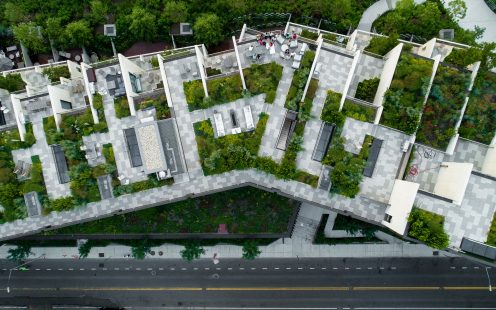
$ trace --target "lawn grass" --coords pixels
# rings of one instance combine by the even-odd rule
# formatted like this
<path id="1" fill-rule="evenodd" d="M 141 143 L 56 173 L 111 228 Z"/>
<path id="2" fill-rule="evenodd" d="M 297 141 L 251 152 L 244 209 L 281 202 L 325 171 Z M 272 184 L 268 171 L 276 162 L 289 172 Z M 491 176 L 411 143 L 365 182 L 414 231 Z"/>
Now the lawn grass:
<path id="1" fill-rule="evenodd" d="M 283 67 L 275 62 L 273 62 L 266 64 L 253 64 L 248 68 L 244 69 L 243 72 L 247 88 L 249 92 L 253 95 L 264 93 L 266 94 L 266 99 L 264 100 L 268 103 L 273 103 L 275 99 L 278 86 L 279 82 L 282 77 Z"/>

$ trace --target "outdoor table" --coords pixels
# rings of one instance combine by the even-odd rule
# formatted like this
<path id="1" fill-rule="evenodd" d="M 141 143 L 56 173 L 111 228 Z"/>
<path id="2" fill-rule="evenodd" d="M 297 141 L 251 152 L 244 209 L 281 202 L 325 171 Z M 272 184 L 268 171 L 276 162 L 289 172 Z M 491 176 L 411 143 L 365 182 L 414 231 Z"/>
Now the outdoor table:
<path id="1" fill-rule="evenodd" d="M 80 61 L 81 60 L 81 56 L 80 55 L 76 55 L 75 58 L 76 61 Z"/>
<path id="2" fill-rule="evenodd" d="M 281 50 L 284 52 L 289 49 L 289 46 L 287 44 L 283 44 L 281 47 Z"/>
<path id="3" fill-rule="evenodd" d="M 13 54 L 9 54 L 9 59 L 13 60 L 15 57 L 15 55 Z"/>

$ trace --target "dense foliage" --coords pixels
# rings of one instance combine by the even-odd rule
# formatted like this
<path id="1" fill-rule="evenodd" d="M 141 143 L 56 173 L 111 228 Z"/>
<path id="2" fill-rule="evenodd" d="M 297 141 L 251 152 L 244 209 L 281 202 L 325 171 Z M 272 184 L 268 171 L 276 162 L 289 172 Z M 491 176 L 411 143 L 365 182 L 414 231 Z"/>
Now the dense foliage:
<path id="1" fill-rule="evenodd" d="M 184 90 L 189 109 L 191 111 L 199 109 L 205 109 L 214 106 L 214 105 L 226 103 L 234 101 L 243 97 L 243 89 L 240 76 L 237 73 L 226 77 L 220 77 L 207 80 L 207 86 L 209 97 L 205 97 L 202 81 L 200 80 L 196 80 L 184 82 Z"/>
<path id="2" fill-rule="evenodd" d="M 192 261 L 201 257 L 201 255 L 205 254 L 205 251 L 198 241 L 188 241 L 184 246 L 184 248 L 180 253 L 182 258 L 187 261 Z"/>
<path id="3" fill-rule="evenodd" d="M 483 72 L 478 74 L 476 81 L 472 90 L 459 132 L 462 137 L 483 143 L 490 144 L 496 132 L 496 98 L 495 94 L 496 90 L 496 74 L 489 72 Z"/>
<path id="4" fill-rule="evenodd" d="M 373 123 L 375 120 L 376 111 L 375 107 L 359 104 L 350 100 L 346 100 L 343 106 L 342 113 L 347 116 L 361 121 Z"/>
<path id="5" fill-rule="evenodd" d="M 447 147 L 451 137 L 455 134 L 455 125 L 461 116 L 461 112 L 467 93 L 468 85 L 470 81 L 470 76 L 467 72 L 462 72 L 444 65 L 440 65 L 437 70 L 429 97 L 423 111 L 421 124 L 417 133 L 417 141 L 430 146 L 444 150 Z"/>
<path id="6" fill-rule="evenodd" d="M 154 107 L 156 111 L 156 115 L 157 119 L 166 119 L 171 117 L 170 109 L 169 108 L 165 94 L 163 94 L 158 97 L 152 99 L 152 98 L 142 101 L 138 103 L 135 103 L 135 106 L 136 110 L 141 110 L 146 109 L 152 107 Z"/>
<path id="7" fill-rule="evenodd" d="M 449 238 L 443 227 L 444 217 L 437 214 L 414 207 L 411 212 L 408 220 L 409 226 L 408 235 L 423 242 L 429 246 L 438 249 L 443 249 L 447 247 L 449 243 Z"/>
<path id="8" fill-rule="evenodd" d="M 385 94 L 383 106 L 384 108 L 381 119 L 381 124 L 403 131 L 408 134 L 412 134 L 416 129 L 420 120 L 420 116 L 432 73 L 433 65 L 432 61 L 426 59 L 415 57 L 409 54 L 402 54 L 389 89 Z"/>
<path id="9" fill-rule="evenodd" d="M 454 29 L 455 35 L 455 41 L 471 45 L 475 45 L 475 41 L 482 33 L 481 29 L 476 27 L 475 31 L 466 30 L 460 27 L 449 12 L 444 7 L 440 0 L 428 0 L 420 4 L 416 4 L 413 0 L 400 0 L 397 4 L 395 9 L 387 12 L 374 21 L 373 26 L 378 32 L 388 34 L 398 33 L 401 34 L 413 34 L 428 39 L 433 37 L 437 37 L 441 29 Z"/>
<path id="10" fill-rule="evenodd" d="M 283 233 L 287 231 L 289 221 L 297 204 L 296 201 L 275 194 L 251 187 L 245 187 L 187 200 L 163 205 L 143 210 L 119 215 L 49 231 L 45 234 L 99 234 L 152 233 L 217 233 L 220 224 L 226 224 L 229 233 Z"/>
<path id="11" fill-rule="evenodd" d="M 9 92 L 13 92 L 17 91 L 24 90 L 26 85 L 22 79 L 20 74 L 16 73 L 17 74 L 8 74 L 4 77 L 5 76 L 0 75 L 0 89 L 5 89 L 9 91 Z"/>
<path id="12" fill-rule="evenodd" d="M 264 93 L 266 94 L 265 102 L 269 103 L 273 103 L 276 97 L 276 93 L 279 82 L 282 76 L 283 67 L 275 62 L 273 62 L 266 64 L 253 64 L 248 68 L 244 69 L 243 72 L 247 89 L 253 95 Z"/>
<path id="13" fill-rule="evenodd" d="M 381 79 L 376 77 L 376 78 L 367 79 L 360 82 L 358 84 L 355 96 L 355 98 L 370 102 L 372 103 L 376 94 L 379 84 L 380 80 Z"/>
<path id="14" fill-rule="evenodd" d="M 302 100 L 304 89 L 308 80 L 309 75 L 312 64 L 315 57 L 315 52 L 309 49 L 303 56 L 301 61 L 300 68 L 294 71 L 293 79 L 286 98 L 285 108 L 295 111 L 298 111 Z"/>
<path id="15" fill-rule="evenodd" d="M 391 35 L 385 37 L 381 36 L 374 36 L 370 41 L 365 50 L 366 51 L 382 56 L 386 55 L 386 54 L 399 44 L 398 39 L 399 39 L 399 35 L 395 34 L 389 34 Z"/>
<path id="16" fill-rule="evenodd" d="M 360 233 L 364 235 L 363 237 L 335 238 L 327 238 L 324 231 L 329 217 L 329 214 L 324 214 L 317 229 L 314 239 L 314 244 L 327 244 L 331 245 L 338 244 L 361 243 L 379 241 L 375 236 L 375 232 L 378 230 L 378 226 L 365 222 L 356 219 L 348 216 L 344 216 L 340 214 L 337 215 L 332 230 L 344 230 L 353 235 Z"/>
<path id="17" fill-rule="evenodd" d="M 261 252 L 258 247 L 258 245 L 255 241 L 251 240 L 247 240 L 243 245 L 242 252 L 243 250 L 242 257 L 243 259 L 252 260 L 259 256 L 261 253 Z"/>
<path id="18" fill-rule="evenodd" d="M 130 115 L 129 103 L 127 99 L 127 96 L 121 96 L 121 97 L 114 99 L 114 108 L 116 115 L 117 118 L 122 118 L 130 116 L 131 114 Z"/>

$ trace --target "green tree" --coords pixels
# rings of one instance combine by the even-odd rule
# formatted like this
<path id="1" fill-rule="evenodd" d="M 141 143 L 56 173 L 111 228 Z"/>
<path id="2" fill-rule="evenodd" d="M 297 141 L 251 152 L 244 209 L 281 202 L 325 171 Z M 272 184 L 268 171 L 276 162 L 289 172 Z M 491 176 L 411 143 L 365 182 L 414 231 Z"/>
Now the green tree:
<path id="1" fill-rule="evenodd" d="M 408 235 L 421 241 L 432 248 L 442 249 L 447 247 L 449 243 L 449 238 L 443 227 L 444 217 L 431 212 L 430 212 L 414 207 L 411 212 L 408 220 L 410 225 L 409 228 Z"/>
<path id="2" fill-rule="evenodd" d="M 463 19 L 466 15 L 467 7 L 465 1 L 461 0 L 450 0 L 446 8 L 448 11 L 451 17 L 456 21 Z"/>
<path id="3" fill-rule="evenodd" d="M 92 31 L 87 21 L 83 20 L 78 20 L 80 21 L 75 21 L 68 24 L 65 29 L 63 35 L 64 41 L 63 39 L 63 44 L 65 48 L 76 47 L 82 47 L 87 46 L 90 42 L 93 36 Z"/>
<path id="4" fill-rule="evenodd" d="M 107 15 L 109 10 L 109 8 L 106 2 L 99 0 L 92 0 L 90 3 L 90 10 L 89 19 L 92 25 L 97 25 L 105 23 L 107 19 Z"/>
<path id="5" fill-rule="evenodd" d="M 244 242 L 242 251 L 243 251 L 242 257 L 243 259 L 252 260 L 259 256 L 261 253 L 256 242 L 252 240 L 249 240 Z"/>
<path id="6" fill-rule="evenodd" d="M 16 247 L 17 248 L 12 248 L 8 250 L 8 254 L 7 259 L 16 262 L 20 262 L 24 260 L 29 257 L 32 253 L 31 250 L 31 246 L 26 244 L 21 244 Z"/>
<path id="7" fill-rule="evenodd" d="M 165 4 L 164 10 L 162 14 L 162 16 L 168 24 L 169 23 L 177 23 L 184 22 L 188 20 L 188 8 L 187 4 L 183 1 L 170 1 Z"/>
<path id="8" fill-rule="evenodd" d="M 156 35 L 157 31 L 157 26 L 156 19 L 155 15 L 141 7 L 135 6 L 132 11 L 131 15 L 129 17 L 131 21 L 129 27 L 129 29 L 131 32 L 137 39 L 149 41 L 153 40 Z"/>
<path id="9" fill-rule="evenodd" d="M 182 258 L 187 261 L 192 261 L 196 259 L 199 259 L 202 254 L 205 254 L 205 250 L 203 248 L 198 242 L 194 241 L 189 241 L 191 242 L 186 243 L 183 250 L 182 249 L 180 253 Z"/>
<path id="10" fill-rule="evenodd" d="M 15 38 L 30 50 L 35 53 L 39 53 L 45 50 L 46 46 L 44 41 L 37 26 L 31 22 L 26 23 L 21 23 L 16 26 L 13 26 L 13 31 Z"/>
<path id="11" fill-rule="evenodd" d="M 3 7 L 4 13 L 3 15 L 8 22 L 13 25 L 20 23 L 18 22 L 26 21 L 26 18 L 28 15 L 21 5 L 20 7 L 17 3 L 12 2 L 6 2 Z"/>
<path id="12" fill-rule="evenodd" d="M 145 256 L 151 252 L 151 245 L 148 239 L 145 239 L 132 246 L 131 250 L 131 254 L 135 259 L 142 260 L 146 257 Z"/>
<path id="13" fill-rule="evenodd" d="M 60 43 L 60 39 L 63 33 L 61 31 L 62 27 L 61 25 L 62 21 L 60 18 L 56 17 L 49 17 L 48 19 L 47 17 L 45 24 L 44 31 L 47 36 L 52 44 L 56 46 Z"/>
<path id="14" fill-rule="evenodd" d="M 81 258 L 87 258 L 91 250 L 92 246 L 91 241 L 87 241 L 81 245 L 78 249 L 80 259 Z"/>
<path id="15" fill-rule="evenodd" d="M 207 46 L 211 46 L 216 44 L 223 40 L 223 29 L 221 21 L 219 17 L 216 14 L 208 13 L 200 15 L 196 20 L 193 27 L 195 38 L 196 36 L 197 41 L 202 43 Z"/>
<path id="16" fill-rule="evenodd" d="M 352 9 L 352 1 L 346 0 L 333 0 L 329 1 L 324 1 L 323 7 L 324 15 L 329 17 L 332 20 L 339 20 L 344 18 L 351 13 Z"/>

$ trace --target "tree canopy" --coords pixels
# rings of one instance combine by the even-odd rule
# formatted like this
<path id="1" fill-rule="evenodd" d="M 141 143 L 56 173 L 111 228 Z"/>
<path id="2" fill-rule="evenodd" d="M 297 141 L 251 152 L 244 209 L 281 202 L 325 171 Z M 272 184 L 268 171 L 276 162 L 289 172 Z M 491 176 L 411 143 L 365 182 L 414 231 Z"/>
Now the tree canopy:
<path id="1" fill-rule="evenodd" d="M 215 14 L 207 13 L 209 14 L 204 14 L 198 17 L 193 27 L 195 37 L 199 42 L 203 42 L 206 46 L 210 46 L 214 45 L 218 43 L 224 38 L 222 33 L 223 29 L 221 21 L 219 17 Z"/>

